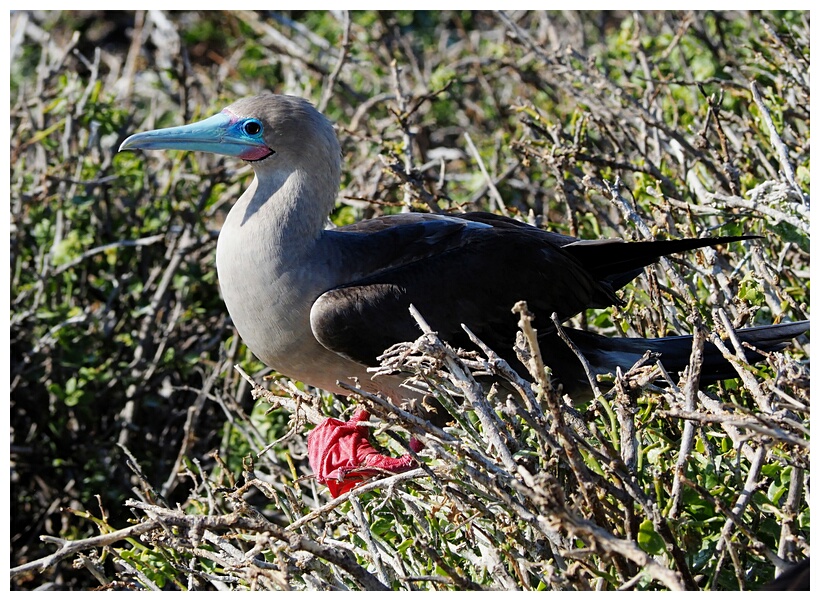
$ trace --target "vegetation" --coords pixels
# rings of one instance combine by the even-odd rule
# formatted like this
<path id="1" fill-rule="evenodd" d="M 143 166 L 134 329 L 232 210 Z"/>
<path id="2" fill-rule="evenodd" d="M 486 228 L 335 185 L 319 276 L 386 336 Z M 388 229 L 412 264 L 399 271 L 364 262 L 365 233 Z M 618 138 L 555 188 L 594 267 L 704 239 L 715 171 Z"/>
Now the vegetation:
<path id="1" fill-rule="evenodd" d="M 337 125 L 346 168 L 334 221 L 340 224 L 410 208 L 500 211 L 573 236 L 635 239 L 749 233 L 762 239 L 691 254 L 646 271 L 624 293 L 625 306 L 587 312 L 574 323 L 609 336 L 726 335 L 734 327 L 809 318 L 809 13 L 638 13 L 398 12 L 392 13 L 14 12 L 11 17 L 11 587 L 19 589 L 670 589 L 755 590 L 809 551 L 809 343 L 806 335 L 754 367 L 726 340 L 739 376 L 698 393 L 691 384 L 699 369 L 647 378 L 655 362 L 614 377 L 614 391 L 584 405 L 568 406 L 534 359 L 529 373 L 506 376 L 524 396 L 494 390 L 484 399 L 459 393 L 473 373 L 500 369 L 485 352 L 454 352 L 428 336 L 385 355 L 385 369 L 409 368 L 435 388 L 455 419 L 445 432 L 370 397 L 350 402 L 271 374 L 239 341 L 219 297 L 213 255 L 220 222 L 252 174 L 241 162 L 197 153 L 116 153 L 128 134 L 205 117 L 238 98 L 266 89 L 311 98 Z M 426 442 L 420 469 L 367 484 L 335 501 L 310 477 L 305 443 L 312 412 L 348 418 L 356 404 L 368 406 L 384 427 L 373 432 L 388 453 L 401 454 L 408 431 Z M 234 364 L 271 389 L 273 400 L 258 397 Z M 522 352 L 527 352 L 527 319 L 522 308 Z"/>

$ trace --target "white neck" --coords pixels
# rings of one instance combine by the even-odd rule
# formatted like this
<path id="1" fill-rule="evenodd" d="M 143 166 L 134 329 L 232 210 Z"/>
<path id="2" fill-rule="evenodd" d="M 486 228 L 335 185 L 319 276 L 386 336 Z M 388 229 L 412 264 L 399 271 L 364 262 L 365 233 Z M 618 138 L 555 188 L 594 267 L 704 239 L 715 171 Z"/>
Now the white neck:
<path id="1" fill-rule="evenodd" d="M 298 253 L 301 248 L 311 244 L 321 235 L 335 202 L 336 188 L 329 190 L 303 171 L 296 170 L 288 172 L 277 171 L 256 177 L 231 210 L 223 227 L 223 231 L 227 231 L 232 243 L 237 243 L 249 250 L 265 254 L 265 260 L 281 259 L 283 255 Z"/>
<path id="2" fill-rule="evenodd" d="M 221 291 L 231 317 L 242 339 L 259 359 L 283 374 L 329 391 L 346 394 L 335 382 L 356 376 L 362 386 L 374 392 L 381 390 L 397 400 L 409 394 L 399 387 L 402 378 L 380 378 L 378 389 L 364 367 L 327 350 L 311 335 L 310 310 L 316 298 L 324 292 L 350 280 L 364 257 L 325 228 L 338 188 L 338 179 L 331 170 L 325 178 L 315 172 L 308 174 L 295 170 L 283 175 L 268 173 L 256 178 L 230 211 L 221 231 L 217 246 L 216 260 Z"/>
<path id="3" fill-rule="evenodd" d="M 309 314 L 311 301 L 333 284 L 327 281 L 332 273 L 322 273 L 321 264 L 315 261 L 315 249 L 335 199 L 335 191 L 316 189 L 316 180 L 299 171 L 279 171 L 256 178 L 230 211 L 221 231 L 217 245 L 216 262 L 221 291 L 230 314 L 242 338 L 260 359 L 282 371 L 280 356 L 288 353 L 289 346 L 298 342 L 290 339 L 295 332 L 309 331 Z"/>

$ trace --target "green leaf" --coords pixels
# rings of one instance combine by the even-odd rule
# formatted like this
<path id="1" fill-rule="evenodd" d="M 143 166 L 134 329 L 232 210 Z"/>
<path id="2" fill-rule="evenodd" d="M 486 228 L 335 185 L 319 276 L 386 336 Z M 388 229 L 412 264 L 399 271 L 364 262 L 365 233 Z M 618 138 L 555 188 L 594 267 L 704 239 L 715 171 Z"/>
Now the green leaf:
<path id="1" fill-rule="evenodd" d="M 637 539 L 639 546 L 646 552 L 652 555 L 656 555 L 664 552 L 666 548 L 663 540 L 655 530 L 651 520 L 647 519 L 640 524 Z"/>

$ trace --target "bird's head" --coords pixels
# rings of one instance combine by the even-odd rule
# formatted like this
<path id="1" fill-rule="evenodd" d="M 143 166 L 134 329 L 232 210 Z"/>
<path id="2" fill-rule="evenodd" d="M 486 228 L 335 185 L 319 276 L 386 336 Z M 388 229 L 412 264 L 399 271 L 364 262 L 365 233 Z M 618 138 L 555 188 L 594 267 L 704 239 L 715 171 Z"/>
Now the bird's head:
<path id="1" fill-rule="evenodd" d="M 192 124 L 138 133 L 126 138 L 119 150 L 140 149 L 171 149 L 201 151 L 241 158 L 251 163 L 257 172 L 269 170 L 302 168 L 317 171 L 323 168 L 330 170 L 331 177 L 338 178 L 341 166 L 341 150 L 331 123 L 307 101 L 297 97 L 272 94 L 264 94 L 239 100 L 212 117 Z"/>

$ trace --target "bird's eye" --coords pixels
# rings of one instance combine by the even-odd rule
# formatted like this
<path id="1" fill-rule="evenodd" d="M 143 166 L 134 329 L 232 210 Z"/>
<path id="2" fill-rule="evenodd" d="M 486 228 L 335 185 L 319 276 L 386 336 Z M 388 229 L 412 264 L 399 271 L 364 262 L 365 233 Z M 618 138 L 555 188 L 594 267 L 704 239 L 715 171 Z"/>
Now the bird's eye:
<path id="1" fill-rule="evenodd" d="M 246 134 L 254 136 L 258 135 L 262 130 L 262 126 L 260 122 L 256 120 L 247 120 L 243 125 L 243 129 Z"/>

